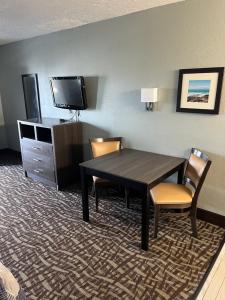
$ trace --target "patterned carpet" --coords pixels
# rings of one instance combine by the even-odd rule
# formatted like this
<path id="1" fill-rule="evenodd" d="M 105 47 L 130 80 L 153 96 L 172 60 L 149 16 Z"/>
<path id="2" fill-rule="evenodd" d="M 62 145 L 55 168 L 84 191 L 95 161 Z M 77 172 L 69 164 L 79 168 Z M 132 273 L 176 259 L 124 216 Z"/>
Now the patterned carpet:
<path id="1" fill-rule="evenodd" d="M 47 187 L 24 177 L 21 166 L 17 165 L 0 166 L 0 260 L 9 267 L 24 289 L 29 299 L 49 300 L 56 299 L 64 300 L 71 299 L 136 299 L 179 300 L 188 299 L 192 296 L 205 272 L 223 237 L 224 230 L 202 221 L 198 221 L 199 239 L 191 238 L 191 233 L 189 219 L 185 217 L 171 216 L 166 213 L 161 217 L 159 232 L 159 236 L 157 240 L 150 239 L 150 250 L 147 252 L 140 250 L 140 208 L 137 199 L 132 202 L 131 210 L 126 209 L 122 198 L 112 192 L 100 201 L 100 213 L 95 213 L 94 208 L 94 200 L 91 200 L 91 223 L 87 224 L 82 221 L 80 189 L 76 189 L 59 193 L 53 188 Z"/>

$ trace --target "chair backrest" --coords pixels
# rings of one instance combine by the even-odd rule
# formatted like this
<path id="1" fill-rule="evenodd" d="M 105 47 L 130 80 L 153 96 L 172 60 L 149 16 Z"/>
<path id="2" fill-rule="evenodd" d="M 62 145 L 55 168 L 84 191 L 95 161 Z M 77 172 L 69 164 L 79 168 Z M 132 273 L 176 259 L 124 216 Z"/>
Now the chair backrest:
<path id="1" fill-rule="evenodd" d="M 198 195 L 202 186 L 206 176 L 211 164 L 211 162 L 208 157 L 208 156 L 199 150 L 195 148 L 192 148 L 191 152 L 186 168 L 184 176 L 184 184 L 188 183 L 194 188 L 195 192 L 195 197 L 198 197 Z"/>
<path id="2" fill-rule="evenodd" d="M 91 139 L 89 140 L 92 154 L 93 158 L 95 158 L 112 152 L 117 151 L 121 149 L 122 139 L 121 137 L 116 137 L 112 138 L 97 138 Z"/>

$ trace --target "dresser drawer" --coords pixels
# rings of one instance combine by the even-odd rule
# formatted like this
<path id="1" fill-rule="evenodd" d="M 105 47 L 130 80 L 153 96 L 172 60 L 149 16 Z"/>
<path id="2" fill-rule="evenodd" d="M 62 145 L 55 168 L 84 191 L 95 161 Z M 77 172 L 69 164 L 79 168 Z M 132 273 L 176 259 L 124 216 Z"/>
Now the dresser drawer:
<path id="1" fill-rule="evenodd" d="M 23 150 L 22 154 L 23 158 L 23 162 L 32 164 L 35 168 L 40 168 L 44 167 L 46 168 L 53 169 L 54 171 L 54 166 L 53 153 L 50 155 L 43 155 L 43 154 L 38 152 L 38 153 L 30 151 L 31 150 Z"/>
<path id="2" fill-rule="evenodd" d="M 38 162 L 29 162 L 25 160 L 24 162 L 23 160 L 23 166 L 24 170 L 33 174 L 47 179 L 51 181 L 56 181 L 55 176 L 54 168 L 52 168 L 45 166 L 43 163 L 39 165 L 38 166 Z"/>
<path id="3" fill-rule="evenodd" d="M 30 139 L 22 138 L 24 139 L 21 139 L 22 152 L 27 151 L 31 152 L 35 154 L 50 155 L 54 154 L 53 153 L 53 147 L 52 145 L 47 143 L 34 140 L 30 140 Z"/>

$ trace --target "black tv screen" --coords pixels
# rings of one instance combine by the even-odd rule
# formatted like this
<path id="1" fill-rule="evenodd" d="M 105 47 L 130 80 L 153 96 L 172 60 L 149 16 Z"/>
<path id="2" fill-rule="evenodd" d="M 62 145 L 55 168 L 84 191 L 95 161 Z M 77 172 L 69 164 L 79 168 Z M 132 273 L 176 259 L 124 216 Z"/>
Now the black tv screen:
<path id="1" fill-rule="evenodd" d="M 86 99 L 86 94 L 85 89 L 84 78 L 81 76 L 76 76 L 72 77 L 53 77 L 50 79 L 50 83 L 53 97 L 54 103 L 55 106 L 61 108 L 79 110 L 83 110 L 87 108 Z"/>

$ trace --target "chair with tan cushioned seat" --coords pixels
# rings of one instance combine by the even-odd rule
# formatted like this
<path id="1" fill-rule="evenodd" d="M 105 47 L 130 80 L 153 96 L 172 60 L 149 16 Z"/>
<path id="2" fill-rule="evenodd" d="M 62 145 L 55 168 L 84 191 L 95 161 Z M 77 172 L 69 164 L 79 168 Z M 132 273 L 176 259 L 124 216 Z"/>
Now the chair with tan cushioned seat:
<path id="1" fill-rule="evenodd" d="M 117 151 L 121 150 L 122 141 L 122 137 L 116 137 L 112 138 L 94 138 L 89 140 L 90 144 L 90 146 L 93 158 L 97 158 L 97 157 Z M 100 187 L 105 187 L 113 185 L 114 184 L 110 181 L 103 178 L 98 178 L 100 177 L 93 176 L 93 185 L 92 190 L 95 194 L 96 206 L 96 211 L 98 211 L 99 197 L 99 191 L 98 191 Z M 125 197 L 127 205 L 128 206 L 127 192 L 125 189 Z"/>
<path id="2" fill-rule="evenodd" d="M 154 206 L 154 238 L 158 237 L 157 236 L 158 230 L 158 223 L 159 219 L 160 209 L 183 209 L 190 208 L 190 213 L 193 236 L 197 237 L 196 215 L 197 209 L 197 202 L 200 191 L 210 166 L 211 162 L 207 156 L 198 149 L 192 148 L 190 157 L 188 161 L 183 179 L 183 184 L 167 183 L 161 183 L 156 186 L 152 189 L 150 191 Z"/>

